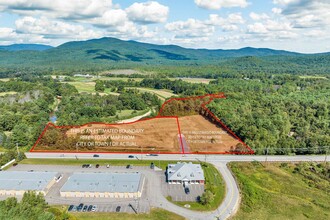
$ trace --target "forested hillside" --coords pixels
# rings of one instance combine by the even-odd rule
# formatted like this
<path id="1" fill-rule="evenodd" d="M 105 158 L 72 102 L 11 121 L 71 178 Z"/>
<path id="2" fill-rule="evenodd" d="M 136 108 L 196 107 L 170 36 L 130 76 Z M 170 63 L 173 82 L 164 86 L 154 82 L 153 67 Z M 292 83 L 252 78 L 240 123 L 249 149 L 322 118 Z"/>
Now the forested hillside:
<path id="1" fill-rule="evenodd" d="M 137 41 L 124 41 L 113 38 L 102 38 L 85 41 L 69 42 L 54 48 L 34 47 L 29 47 L 25 46 L 25 48 L 38 48 L 43 51 L 34 51 L 30 50 L 14 51 L 0 50 L 0 77 L 11 76 L 16 76 L 27 72 L 40 75 L 49 74 L 67 74 L 71 75 L 82 72 L 89 73 L 96 73 L 106 70 L 120 68 L 127 68 L 144 69 L 150 71 L 154 70 L 164 72 L 168 72 L 172 69 L 171 75 L 176 76 L 192 76 L 188 71 L 180 71 L 179 67 L 187 67 L 191 69 L 198 68 L 203 70 L 199 77 L 206 76 L 211 77 L 215 77 L 221 73 L 241 74 L 258 73 L 265 73 L 320 74 L 329 73 L 330 65 L 330 54 L 301 54 L 292 52 L 262 48 L 244 48 L 236 50 L 224 50 L 188 49 L 173 45 L 159 45 L 136 42 Z M 12 50 L 18 50 L 13 45 Z"/>

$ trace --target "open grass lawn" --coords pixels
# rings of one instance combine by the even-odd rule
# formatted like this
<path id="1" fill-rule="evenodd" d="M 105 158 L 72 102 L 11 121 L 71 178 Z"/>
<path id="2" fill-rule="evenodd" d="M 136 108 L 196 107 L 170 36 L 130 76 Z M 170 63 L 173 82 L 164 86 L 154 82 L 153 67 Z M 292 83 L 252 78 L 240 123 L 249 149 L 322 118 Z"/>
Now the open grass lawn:
<path id="1" fill-rule="evenodd" d="M 157 90 L 159 89 L 146 88 L 138 87 L 127 87 L 125 88 L 137 89 L 142 92 L 147 92 L 156 94 L 158 97 L 164 100 L 167 98 L 174 96 L 176 96 L 176 94 L 174 94 L 171 90 L 161 89 Z"/>
<path id="2" fill-rule="evenodd" d="M 134 159 L 121 160 L 113 159 L 78 159 L 45 159 L 25 159 L 20 162 L 22 164 L 30 164 L 59 165 L 57 164 L 66 165 L 77 165 L 81 166 L 83 164 L 92 164 L 94 165 L 99 164 L 103 166 L 108 164 L 114 166 L 125 166 L 129 164 L 133 165 L 134 166 L 149 166 L 153 162 L 156 166 L 162 168 L 164 171 L 169 163 L 175 163 L 178 161 L 171 161 L 157 160 L 157 157 L 153 157 L 152 156 L 153 160 L 145 160 L 143 159 L 147 157 L 150 158 L 150 156 L 145 156 L 144 154 L 141 161 L 141 156 L 139 155 L 138 159 L 134 158 Z"/>
<path id="3" fill-rule="evenodd" d="M 13 91 L 10 91 L 6 92 L 0 92 L 0 96 L 10 95 L 9 94 L 11 95 L 16 94 L 18 93 Z"/>
<path id="4" fill-rule="evenodd" d="M 14 78 L 0 78 L 0 81 L 6 82 L 10 80 L 11 79 L 16 79 Z"/>
<path id="5" fill-rule="evenodd" d="M 324 76 L 299 76 L 299 78 L 306 79 L 328 79 Z"/>
<path id="6" fill-rule="evenodd" d="M 171 212 L 158 208 L 154 208 L 147 214 L 140 214 L 118 213 L 113 213 L 107 212 L 109 213 L 87 212 L 70 212 L 70 218 L 68 219 L 87 220 L 110 220 L 114 219 L 119 220 L 145 220 L 143 219 L 150 220 L 181 220 L 185 219 L 183 217 Z M 68 208 L 68 206 L 59 205 L 55 205 L 50 208 L 51 209 L 55 209 L 55 214 L 56 213 L 58 213 L 57 217 L 61 217 L 61 213 L 65 213 Z"/>
<path id="7" fill-rule="evenodd" d="M 176 214 L 162 209 L 157 208 L 153 208 L 149 214 L 138 214 L 118 213 L 73 213 L 72 215 L 76 217 L 79 220 L 109 220 L 113 219 L 120 220 L 184 220 L 185 218 Z"/>
<path id="8" fill-rule="evenodd" d="M 248 163 L 242 162 L 238 163 L 234 162 L 229 164 L 239 183 L 242 194 L 242 202 L 239 211 L 233 219 L 262 219 L 272 220 L 295 219 L 299 220 L 304 219 L 313 219 L 317 220 L 326 219 L 330 219 L 330 192 L 329 167 L 323 170 L 322 165 L 307 163 L 296 164 L 278 163 L 261 164 L 256 162 Z"/>
<path id="9" fill-rule="evenodd" d="M 211 81 L 215 79 L 200 78 L 170 78 L 174 80 L 180 79 L 186 82 L 193 83 L 200 83 L 209 84 L 210 80 Z"/>
<path id="10" fill-rule="evenodd" d="M 138 111 L 132 110 L 120 110 L 122 111 L 117 111 L 117 114 L 119 118 L 123 118 L 132 117 L 135 115 L 141 115 L 145 113 L 146 112 L 148 111 L 144 110 L 140 110 Z"/>
<path id="11" fill-rule="evenodd" d="M 210 204 L 206 205 L 202 205 L 201 203 L 195 202 L 172 202 L 180 206 L 184 207 L 185 203 L 190 205 L 190 210 L 206 211 L 215 210 L 222 202 L 225 196 L 226 191 L 224 182 L 221 175 L 215 167 L 211 164 L 204 164 L 207 166 L 203 166 L 203 169 L 206 181 L 205 185 L 205 189 L 207 189 L 211 187 L 214 187 L 215 196 L 213 201 Z M 167 198 L 170 200 L 171 202 L 171 198 Z"/>
<path id="12" fill-rule="evenodd" d="M 75 86 L 79 93 L 80 92 L 85 92 L 90 93 L 95 92 L 95 82 L 66 82 L 68 83 L 74 86 Z"/>
<path id="13" fill-rule="evenodd" d="M 107 77 L 103 76 L 97 79 L 102 80 L 117 81 L 115 80 L 128 81 L 130 79 L 135 81 L 138 82 L 142 81 L 144 79 L 142 78 L 137 78 L 121 77 Z"/>

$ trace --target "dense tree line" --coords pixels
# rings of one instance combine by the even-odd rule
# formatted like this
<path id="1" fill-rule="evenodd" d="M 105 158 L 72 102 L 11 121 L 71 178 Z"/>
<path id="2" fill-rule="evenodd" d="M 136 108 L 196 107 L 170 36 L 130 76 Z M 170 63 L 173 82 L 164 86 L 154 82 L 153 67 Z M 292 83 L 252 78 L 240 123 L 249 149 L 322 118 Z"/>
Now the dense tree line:
<path id="1" fill-rule="evenodd" d="M 161 77 L 147 76 L 140 82 L 133 78 L 126 81 L 120 80 L 98 81 L 101 91 L 108 88 L 112 91 L 120 93 L 120 96 L 104 95 L 78 94 L 77 90 L 72 86 L 47 77 L 37 77 L 25 75 L 18 79 L 7 82 L 0 82 L 0 92 L 15 91 L 19 94 L 0 97 L 0 145 L 9 148 L 14 147 L 17 142 L 22 145 L 32 145 L 49 119 L 49 114 L 52 110 L 55 96 L 61 96 L 62 100 L 58 107 L 58 124 L 82 124 L 92 121 L 98 121 L 109 122 L 115 120 L 116 112 L 126 109 L 135 110 L 143 110 L 149 107 L 160 105 L 158 98 L 150 93 L 141 93 L 135 89 L 127 89 L 127 87 L 142 87 L 158 89 L 168 89 L 180 96 L 186 96 L 199 95 L 222 92 L 226 93 L 227 99 L 216 100 L 209 105 L 210 109 L 244 141 L 260 154 L 269 153 L 283 154 L 294 153 L 298 154 L 311 153 L 324 153 L 330 143 L 329 136 L 330 132 L 329 128 L 330 120 L 329 112 L 330 82 L 327 78 L 300 77 L 292 74 L 272 74 L 247 72 L 240 74 L 234 74 L 229 71 L 220 73 L 210 84 L 187 83 L 179 79 L 173 80 L 160 73 Z M 181 113 L 185 110 L 185 106 L 179 106 L 172 108 L 170 113 Z M 193 73 L 199 74 L 200 69 L 196 68 Z"/>
<path id="2" fill-rule="evenodd" d="M 0 146 L 10 149 L 16 146 L 16 142 L 21 147 L 31 147 L 38 137 L 46 124 L 49 120 L 49 114 L 52 110 L 54 102 L 56 96 L 59 96 L 77 93 L 77 90 L 72 86 L 68 84 L 64 84 L 57 82 L 49 77 L 42 78 L 32 76 L 22 79 L 13 79 L 7 82 L 0 82 L 0 92 L 17 92 L 17 94 L 9 94 L 0 97 Z"/>
<path id="3" fill-rule="evenodd" d="M 66 211 L 62 212 L 62 211 L 55 208 L 50 208 L 44 198 L 43 194 L 37 194 L 33 191 L 29 191 L 24 194 L 22 199 L 19 203 L 15 197 L 6 198 L 6 200 L 0 201 L 0 219 L 13 220 L 62 220 L 77 219 L 73 216 L 69 215 Z"/>
<path id="4" fill-rule="evenodd" d="M 96 94 L 97 95 L 87 94 L 77 94 L 70 96 L 66 96 L 62 97 L 61 102 L 58 107 L 57 115 L 58 117 L 58 124 L 65 125 L 84 124 L 88 122 L 113 122 L 115 119 L 110 117 L 117 115 L 117 111 L 126 110 L 145 110 L 145 109 L 160 105 L 160 101 L 156 95 L 148 93 L 140 93 L 136 90 L 132 89 L 129 89 L 122 92 L 119 96 L 111 95 L 103 95 L 103 96 Z"/>
<path id="5" fill-rule="evenodd" d="M 212 82 L 208 85 L 187 83 L 180 80 L 172 80 L 164 78 L 147 78 L 141 81 L 138 86 L 159 89 L 171 89 L 175 93 L 181 95 L 197 95 L 221 92 L 225 92 L 227 99 L 217 100 L 209 105 L 209 108 L 243 140 L 259 154 L 286 154 L 293 153 L 297 154 L 316 153 L 325 153 L 330 145 L 330 112 L 329 108 L 330 86 L 329 80 L 325 78 L 302 78 L 288 74 L 275 75 L 263 74 L 255 74 L 237 78 L 233 77 L 220 78 Z M 183 102 L 172 102 L 171 109 L 167 109 L 164 113 L 181 115 L 193 110 L 193 108 L 184 109 L 188 106 L 183 105 Z"/>

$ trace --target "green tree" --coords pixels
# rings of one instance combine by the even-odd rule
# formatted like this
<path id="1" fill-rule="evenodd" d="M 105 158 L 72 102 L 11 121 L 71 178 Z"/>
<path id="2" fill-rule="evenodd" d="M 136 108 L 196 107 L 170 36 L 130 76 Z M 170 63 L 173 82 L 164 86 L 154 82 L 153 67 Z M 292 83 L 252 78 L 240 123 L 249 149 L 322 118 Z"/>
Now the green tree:
<path id="1" fill-rule="evenodd" d="M 105 88 L 104 82 L 100 80 L 97 80 L 95 86 L 95 91 L 100 92 L 104 92 Z"/>
<path id="2" fill-rule="evenodd" d="M 200 203 L 204 205 L 206 205 L 210 203 L 214 200 L 214 195 L 210 190 L 206 190 L 202 195 L 200 198 Z"/>

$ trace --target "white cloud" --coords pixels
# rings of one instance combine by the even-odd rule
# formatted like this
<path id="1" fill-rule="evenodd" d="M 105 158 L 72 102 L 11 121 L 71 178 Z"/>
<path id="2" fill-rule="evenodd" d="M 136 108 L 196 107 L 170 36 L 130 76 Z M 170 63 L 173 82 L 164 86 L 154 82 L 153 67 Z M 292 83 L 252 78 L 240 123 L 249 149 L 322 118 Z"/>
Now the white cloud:
<path id="1" fill-rule="evenodd" d="M 111 8 L 112 4 L 112 0 L 70 0 L 65 2 L 65 3 L 61 0 L 0 0 L 0 9 L 7 12 L 10 11 L 18 14 L 25 15 L 39 15 L 51 17 L 55 18 L 59 18 L 77 20 L 99 16 L 100 16 L 107 10 Z"/>
<path id="2" fill-rule="evenodd" d="M 75 25 L 60 21 L 52 20 L 47 19 L 49 18 L 42 17 L 37 19 L 37 18 L 26 16 L 15 21 L 16 28 L 16 32 L 26 34 L 38 35 L 44 38 L 50 38 L 50 39 L 54 38 L 77 39 L 81 39 L 79 40 L 86 39 L 97 38 L 102 36 L 101 32 L 90 29 L 86 29 L 83 25 Z"/>
<path id="3" fill-rule="evenodd" d="M 247 34 L 249 34 L 253 36 L 254 37 L 259 37 L 267 39 L 289 39 L 298 37 L 297 33 L 294 30 L 289 22 L 281 21 L 277 21 L 269 19 L 263 22 L 258 22 L 251 24 L 247 26 Z"/>
<path id="4" fill-rule="evenodd" d="M 165 22 L 167 19 L 169 11 L 169 7 L 162 5 L 157 2 L 153 1 L 148 1 L 150 2 L 139 3 L 135 3 L 126 9 L 127 14 L 130 20 L 142 23 L 158 23 Z"/>
<path id="5" fill-rule="evenodd" d="M 330 1 L 326 0 L 315 0 L 311 1 L 303 0 L 274 0 L 274 3 L 281 5 L 280 13 L 288 19 L 292 23 L 294 27 L 299 28 L 312 28 L 316 27 L 320 28 L 329 29 L 330 21 Z"/>
<path id="6" fill-rule="evenodd" d="M 195 0 L 196 5 L 199 7 L 207 9 L 212 9 L 214 10 L 219 9 L 223 7 L 227 8 L 234 7 L 239 7 L 243 8 L 247 6 L 248 4 L 249 3 L 245 0 Z"/>
<path id="7" fill-rule="evenodd" d="M 176 38 L 192 38 L 207 37 L 212 36 L 215 32 L 217 27 L 221 28 L 223 32 L 224 31 L 235 31 L 239 29 L 238 25 L 245 23 L 245 21 L 240 13 L 231 13 L 226 18 L 222 17 L 217 14 L 210 14 L 208 20 L 200 20 L 191 18 L 185 21 L 178 21 L 169 23 L 165 25 L 166 30 L 170 31 L 170 32 L 174 33 Z"/>
<path id="8" fill-rule="evenodd" d="M 298 2 L 300 0 L 273 0 L 273 3 L 276 4 L 282 5 L 286 5 Z"/>
<path id="9" fill-rule="evenodd" d="M 10 28 L 0 28 L 0 40 L 3 41 L 10 41 L 17 37 L 17 34 L 14 29 Z"/>
<path id="10" fill-rule="evenodd" d="M 322 38 L 327 36 L 327 35 L 326 31 L 322 30 L 310 30 L 312 31 L 308 31 L 303 34 L 304 36 L 314 38 L 320 38 L 320 37 Z"/>
<path id="11" fill-rule="evenodd" d="M 113 9 L 106 11 L 101 17 L 97 17 L 90 19 L 84 21 L 84 22 L 92 24 L 99 27 L 103 27 L 120 26 L 125 25 L 125 24 L 128 20 L 127 15 L 125 11 L 121 9 Z"/>
<path id="12" fill-rule="evenodd" d="M 278 8 L 274 7 L 276 8 L 272 8 L 272 12 L 275 14 L 281 14 L 282 10 L 283 9 Z"/>
<path id="13" fill-rule="evenodd" d="M 256 21 L 261 20 L 269 19 L 269 16 L 267 14 L 263 13 L 259 14 L 253 12 L 252 11 L 249 15 L 251 19 Z"/>
<path id="14" fill-rule="evenodd" d="M 165 27 L 167 30 L 172 32 L 177 36 L 175 37 L 184 38 L 188 38 L 201 37 L 210 36 L 214 33 L 215 29 L 214 27 L 204 23 L 204 22 L 199 20 L 193 19 L 189 19 L 185 21 L 178 21 L 166 24 Z"/>
<path id="15" fill-rule="evenodd" d="M 242 17 L 240 13 L 232 13 L 234 14 L 229 14 L 227 18 L 224 18 L 220 16 L 217 14 L 211 14 L 209 15 L 209 19 L 204 22 L 207 24 L 208 24 L 216 26 L 222 26 L 227 24 L 231 25 L 236 24 L 241 24 L 245 23 L 245 21 Z"/>

